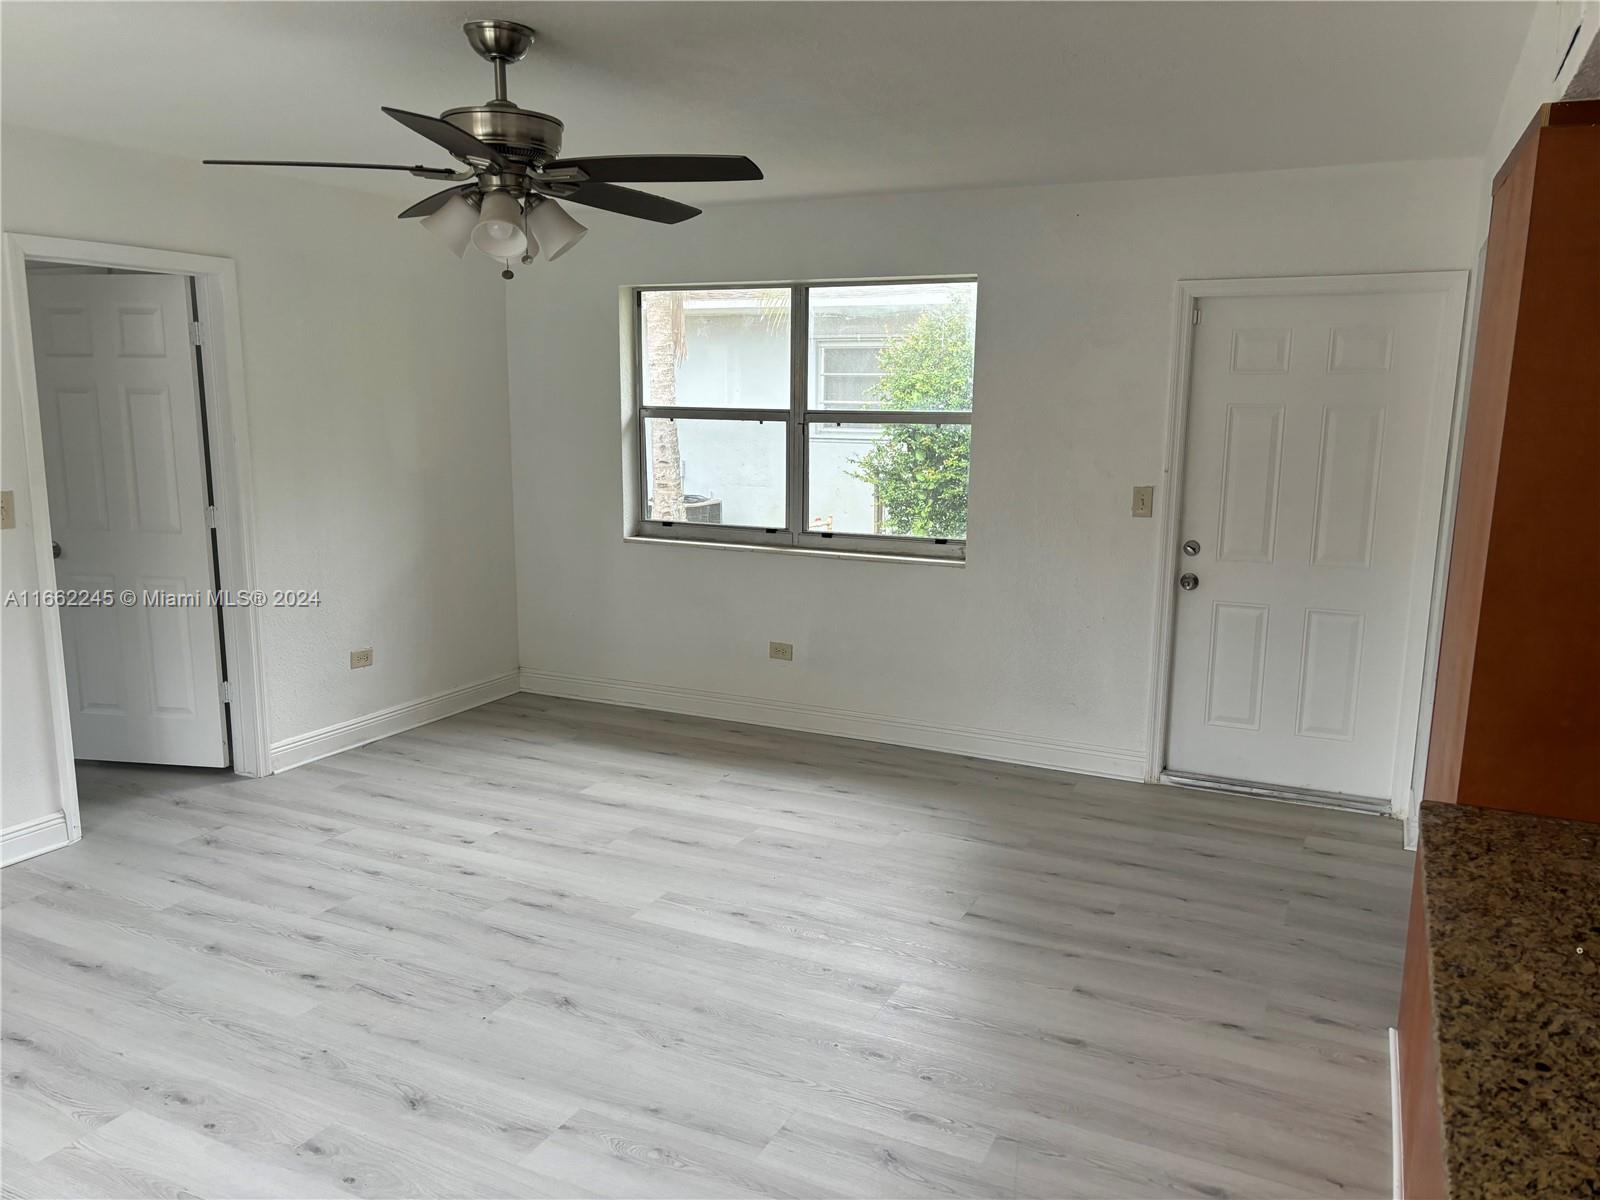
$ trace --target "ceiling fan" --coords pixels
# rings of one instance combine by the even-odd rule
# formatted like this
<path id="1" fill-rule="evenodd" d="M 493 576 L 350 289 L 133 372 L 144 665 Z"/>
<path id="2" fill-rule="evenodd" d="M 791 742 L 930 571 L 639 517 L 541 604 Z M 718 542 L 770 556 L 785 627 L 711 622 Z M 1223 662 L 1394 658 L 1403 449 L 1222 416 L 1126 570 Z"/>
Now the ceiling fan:
<path id="1" fill-rule="evenodd" d="M 453 155 L 459 164 L 452 168 L 362 163 L 204 159 L 210 165 L 284 166 L 406 171 L 423 179 L 449 180 L 454 185 L 423 199 L 398 214 L 401 219 L 421 218 L 421 224 L 440 236 L 459 258 L 469 243 L 504 263 L 503 277 L 512 278 L 511 259 L 530 265 L 539 251 L 551 261 L 576 244 L 587 231 L 559 202 L 563 200 L 669 225 L 699 215 L 700 209 L 657 195 L 617 185 L 623 182 L 685 182 L 761 180 L 764 174 L 749 157 L 730 155 L 637 155 L 559 158 L 564 124 L 554 116 L 518 107 L 507 99 L 506 66 L 524 57 L 536 39 L 534 29 L 510 20 L 468 21 L 462 28 L 474 51 L 494 66 L 495 98 L 481 105 L 452 108 L 437 117 L 386 107 L 381 111 Z"/>

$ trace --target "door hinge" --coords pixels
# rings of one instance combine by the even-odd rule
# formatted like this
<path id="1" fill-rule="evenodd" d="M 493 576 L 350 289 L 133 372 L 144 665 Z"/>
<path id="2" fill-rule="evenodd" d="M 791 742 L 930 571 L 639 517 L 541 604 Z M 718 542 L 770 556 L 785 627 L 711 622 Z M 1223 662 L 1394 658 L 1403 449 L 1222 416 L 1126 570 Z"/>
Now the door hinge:
<path id="1" fill-rule="evenodd" d="M 235 698 L 232 683 L 224 679 L 221 683 L 221 698 L 224 703 L 232 702 Z"/>
<path id="2" fill-rule="evenodd" d="M 204 333 L 204 327 L 202 323 L 197 321 L 191 321 L 189 327 L 191 340 L 191 344 L 198 347 L 203 345 Z"/>
<path id="3" fill-rule="evenodd" d="M 1201 309 L 1198 300 L 1192 308 L 1192 324 L 1197 325 L 1201 323 Z"/>
<path id="4" fill-rule="evenodd" d="M 207 528 L 214 529 L 218 528 L 217 515 L 217 509 L 215 505 L 207 505 L 205 509 L 205 523 Z"/>

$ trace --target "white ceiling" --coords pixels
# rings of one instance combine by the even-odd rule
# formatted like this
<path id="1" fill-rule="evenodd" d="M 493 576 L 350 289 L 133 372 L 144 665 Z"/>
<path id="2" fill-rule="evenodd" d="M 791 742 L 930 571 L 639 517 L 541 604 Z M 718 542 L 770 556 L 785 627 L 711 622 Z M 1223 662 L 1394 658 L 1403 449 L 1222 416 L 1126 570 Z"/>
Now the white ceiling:
<path id="1" fill-rule="evenodd" d="M 493 77 L 458 33 L 463 19 L 504 15 L 536 26 L 540 40 L 528 60 L 511 68 L 511 99 L 566 121 L 566 154 L 661 152 L 748 153 L 767 171 L 766 182 L 665 187 L 660 190 L 699 202 L 1040 182 L 1134 178 L 1481 154 L 1534 7 L 1518 3 L 522 3 L 3 3 L 3 118 L 9 123 L 192 158 L 251 157 L 445 163 L 445 156 L 378 112 L 381 104 L 432 113 L 490 97 Z M 425 184 L 402 174 L 311 172 L 322 181 L 413 198 Z"/>

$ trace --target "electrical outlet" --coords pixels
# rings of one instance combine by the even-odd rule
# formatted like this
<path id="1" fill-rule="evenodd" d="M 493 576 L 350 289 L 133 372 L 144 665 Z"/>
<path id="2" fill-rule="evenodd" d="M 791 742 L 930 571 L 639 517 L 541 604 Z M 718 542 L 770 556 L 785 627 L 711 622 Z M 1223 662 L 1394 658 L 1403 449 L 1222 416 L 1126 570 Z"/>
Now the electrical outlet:
<path id="1" fill-rule="evenodd" d="M 14 494 L 12 490 L 0 491 L 0 529 L 11 529 L 15 527 Z"/>
<path id="2" fill-rule="evenodd" d="M 370 667 L 373 662 L 373 650 L 369 647 L 350 651 L 350 669 L 356 669 Z"/>
<path id="3" fill-rule="evenodd" d="M 1133 492 L 1132 513 L 1133 517 L 1146 518 L 1153 517 L 1153 502 L 1154 486 L 1137 486 Z"/>
<path id="4" fill-rule="evenodd" d="M 773 660 L 792 662 L 794 658 L 794 649 L 792 644 L 779 642 L 769 642 L 769 658 Z"/>

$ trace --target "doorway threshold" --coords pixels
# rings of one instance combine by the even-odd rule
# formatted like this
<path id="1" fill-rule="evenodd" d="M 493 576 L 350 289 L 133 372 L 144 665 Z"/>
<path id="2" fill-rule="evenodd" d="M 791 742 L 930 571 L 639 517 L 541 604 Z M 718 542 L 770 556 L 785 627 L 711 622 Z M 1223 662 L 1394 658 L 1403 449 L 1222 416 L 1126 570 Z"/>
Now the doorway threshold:
<path id="1" fill-rule="evenodd" d="M 1384 799 L 1306 789 L 1295 789 L 1235 779 L 1163 771 L 1159 776 L 1160 782 L 1189 788 L 1264 798 L 1290 803 L 1382 816 L 1392 815 L 1390 802 Z"/>

